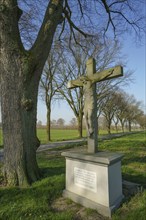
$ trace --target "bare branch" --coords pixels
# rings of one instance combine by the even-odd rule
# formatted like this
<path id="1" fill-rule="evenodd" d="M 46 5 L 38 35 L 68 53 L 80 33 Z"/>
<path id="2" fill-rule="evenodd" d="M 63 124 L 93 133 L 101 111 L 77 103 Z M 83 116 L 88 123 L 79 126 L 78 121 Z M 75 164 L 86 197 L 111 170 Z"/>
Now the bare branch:
<path id="1" fill-rule="evenodd" d="M 87 36 L 91 36 L 91 35 L 86 33 L 76 26 L 74 22 L 73 22 L 68 14 L 68 11 L 64 9 L 63 10 L 63 11 L 65 15 L 65 16 L 67 19 L 69 23 L 71 30 L 72 32 L 73 30 L 73 28 L 83 35 L 86 39 Z"/>
<path id="2" fill-rule="evenodd" d="M 116 4 L 123 3 L 123 2 L 127 2 L 127 0 L 122 0 L 114 2 L 109 5 L 109 8 Z"/>

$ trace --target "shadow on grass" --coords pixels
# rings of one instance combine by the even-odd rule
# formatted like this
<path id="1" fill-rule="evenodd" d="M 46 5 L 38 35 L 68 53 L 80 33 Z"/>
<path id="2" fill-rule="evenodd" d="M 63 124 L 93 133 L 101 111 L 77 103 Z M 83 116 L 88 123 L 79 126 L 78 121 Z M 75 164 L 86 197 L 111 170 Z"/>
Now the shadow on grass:
<path id="1" fill-rule="evenodd" d="M 42 168 L 38 169 L 40 170 L 41 178 L 42 179 L 49 176 L 50 177 L 63 174 L 65 173 L 65 167 L 61 166 L 63 167 L 56 167 L 48 168 L 50 167 Z"/>
<path id="2" fill-rule="evenodd" d="M 62 192 L 65 186 L 65 182 L 64 167 L 53 167 L 51 168 L 42 168 L 40 169 L 42 173 L 42 178 L 31 185 L 31 187 L 25 188 L 12 187 L 10 188 L 0 187 L 0 204 L 1 208 L 0 213 L 0 219 L 7 219 L 11 220 L 24 219 L 42 219 L 51 220 L 53 219 L 52 215 L 54 214 L 51 209 L 51 204 L 54 200 L 62 195 Z M 42 218 L 38 217 L 42 216 Z"/>
<path id="3" fill-rule="evenodd" d="M 131 155 L 129 159 L 128 157 L 124 159 L 124 165 L 129 165 L 127 164 L 135 162 L 142 163 L 146 163 L 146 156 L 141 156 L 143 155 L 139 156 L 134 156 L 134 154 L 131 158 Z M 127 156 L 128 156 L 128 155 L 127 154 Z"/>
<path id="4" fill-rule="evenodd" d="M 64 158 L 58 157 L 49 157 L 45 154 L 41 154 L 37 156 L 39 168 L 41 174 L 41 178 L 37 181 L 27 188 L 9 187 L 0 187 L 0 207 L 1 205 L 0 214 L 0 219 L 10 219 L 14 220 L 19 219 L 39 219 L 38 216 L 42 216 L 41 220 L 42 219 L 52 220 L 52 211 L 50 211 L 50 205 L 54 199 L 60 197 L 65 186 L 65 162 Z"/>
<path id="5" fill-rule="evenodd" d="M 135 183 L 142 185 L 146 190 L 146 177 L 142 174 L 136 173 L 138 174 L 134 173 L 133 175 L 125 173 L 122 173 L 122 179 Z"/>
<path id="6" fill-rule="evenodd" d="M 120 208 L 116 210 L 116 211 L 112 217 L 112 220 L 121 220 L 119 219 L 128 220 L 144 220 L 146 219 L 145 216 L 146 213 L 145 210 L 144 202 L 145 198 L 145 193 L 143 192 L 142 194 L 138 194 L 135 196 L 129 198 L 126 202 L 127 203 L 123 203 Z"/>

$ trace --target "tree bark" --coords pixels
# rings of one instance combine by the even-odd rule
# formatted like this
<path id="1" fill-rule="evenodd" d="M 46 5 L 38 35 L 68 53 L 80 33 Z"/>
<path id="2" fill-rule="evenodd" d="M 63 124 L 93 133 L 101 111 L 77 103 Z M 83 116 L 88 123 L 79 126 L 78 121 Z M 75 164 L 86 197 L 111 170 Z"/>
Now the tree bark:
<path id="1" fill-rule="evenodd" d="M 78 125 L 78 134 L 79 138 L 82 138 L 83 136 L 82 129 L 83 131 L 82 127 L 83 115 L 81 114 L 77 117 Z"/>
<path id="2" fill-rule="evenodd" d="M 124 122 L 121 122 L 122 130 L 123 134 L 124 132 Z"/>
<path id="3" fill-rule="evenodd" d="M 47 140 L 50 141 L 51 141 L 51 104 L 50 102 L 48 106 L 48 104 L 46 105 L 47 107 Z"/>
<path id="4" fill-rule="evenodd" d="M 26 76 L 27 74 L 24 70 L 28 68 L 28 64 L 22 65 L 22 59 L 13 55 L 13 57 L 10 52 L 7 55 L 9 62 L 5 64 L 5 69 L 3 69 L 3 73 L 1 79 L 1 90 L 2 98 L 1 102 L 2 106 L 2 122 L 4 141 L 4 175 L 8 185 L 15 185 L 24 186 L 38 179 L 39 175 L 38 168 L 36 160 L 36 150 L 39 145 L 39 142 L 36 135 L 36 114 L 37 102 L 38 84 L 39 80 L 34 77 L 28 80 Z M 21 68 L 18 67 L 21 65 Z"/>
<path id="5" fill-rule="evenodd" d="M 111 122 L 108 122 L 107 124 L 107 128 L 108 134 L 111 134 Z"/>
<path id="6" fill-rule="evenodd" d="M 115 122 L 116 133 L 117 132 L 118 134 L 118 123 Z"/>
<path id="7" fill-rule="evenodd" d="M 131 121 L 129 120 L 128 122 L 129 132 L 131 132 Z"/>
<path id="8" fill-rule="evenodd" d="M 29 52 L 25 50 L 22 44 L 19 32 L 18 23 L 20 10 L 18 9 L 16 0 L 11 1 L 9 0 L 2 0 L 1 15 L 1 40 L 2 46 L 1 61 L 0 86 L 1 98 L 2 120 L 3 137 L 4 147 L 4 166 L 3 171 L 7 185 L 15 186 L 18 185 L 24 187 L 35 181 L 39 178 L 39 172 L 36 157 L 36 150 L 39 145 L 39 141 L 36 134 L 36 120 L 37 106 L 38 86 L 42 71 L 44 65 L 50 50 L 56 28 L 62 12 L 62 1 L 56 0 L 51 0 L 48 6 L 43 23 L 35 43 Z M 48 10 L 50 6 L 51 10 Z"/>

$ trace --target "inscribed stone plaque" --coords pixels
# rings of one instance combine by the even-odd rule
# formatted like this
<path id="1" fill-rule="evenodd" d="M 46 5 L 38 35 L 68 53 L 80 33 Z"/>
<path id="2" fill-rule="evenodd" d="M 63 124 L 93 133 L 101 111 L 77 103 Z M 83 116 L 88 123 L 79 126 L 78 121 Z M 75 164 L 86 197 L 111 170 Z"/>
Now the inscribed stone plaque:
<path id="1" fill-rule="evenodd" d="M 96 173 L 91 171 L 88 171 L 84 169 L 79 169 L 81 168 L 74 167 L 74 184 L 82 188 L 84 188 L 92 191 L 95 192 L 97 191 L 96 177 Z"/>

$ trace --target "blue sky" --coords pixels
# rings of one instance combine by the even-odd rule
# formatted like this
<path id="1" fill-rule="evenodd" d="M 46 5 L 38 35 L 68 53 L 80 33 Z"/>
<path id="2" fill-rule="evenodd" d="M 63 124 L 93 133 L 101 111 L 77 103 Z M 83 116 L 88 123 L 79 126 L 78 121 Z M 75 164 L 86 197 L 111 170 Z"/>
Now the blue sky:
<path id="1" fill-rule="evenodd" d="M 132 39 L 133 38 L 129 37 L 128 38 L 124 40 L 123 45 L 122 53 L 126 56 L 127 64 L 127 68 L 133 70 L 134 70 L 133 76 L 132 77 L 134 80 L 134 82 L 129 84 L 128 86 L 123 89 L 129 94 L 134 95 L 137 101 L 142 101 L 143 105 L 143 109 L 146 113 L 146 66 L 146 42 L 141 46 L 136 44 Z M 72 111 L 66 103 L 65 101 L 60 101 L 60 103 L 53 104 L 52 109 L 52 114 L 51 118 L 56 120 L 59 118 L 63 118 L 68 124 L 70 121 L 74 116 L 73 112 Z M 43 124 L 46 124 L 46 109 L 45 104 L 41 101 L 39 99 L 38 106 L 38 120 L 41 120 Z"/>
<path id="2" fill-rule="evenodd" d="M 127 55 L 128 62 L 127 64 L 128 68 L 134 70 L 133 79 L 134 77 L 134 82 L 129 85 L 125 90 L 130 94 L 133 94 L 138 101 L 143 101 L 145 104 L 146 105 L 146 83 L 146 41 L 143 46 L 136 46 L 129 38 L 128 41 L 124 43 L 123 53 Z"/>

